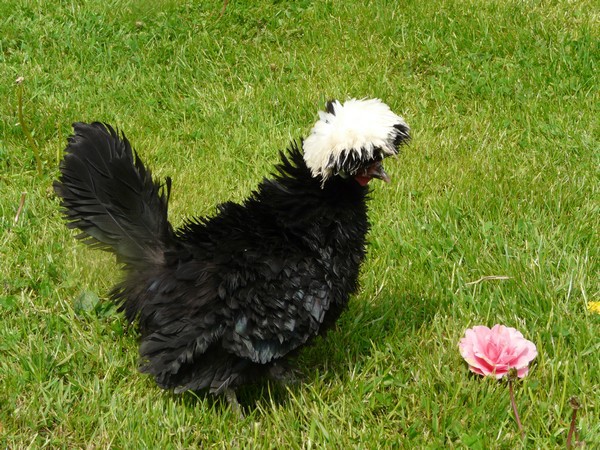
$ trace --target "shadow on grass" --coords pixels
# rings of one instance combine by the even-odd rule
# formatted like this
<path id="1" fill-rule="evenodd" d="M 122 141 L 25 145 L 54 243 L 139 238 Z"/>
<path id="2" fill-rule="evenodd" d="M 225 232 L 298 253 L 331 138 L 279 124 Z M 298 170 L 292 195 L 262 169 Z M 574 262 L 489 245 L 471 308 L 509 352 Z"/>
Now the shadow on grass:
<path id="1" fill-rule="evenodd" d="M 312 344 L 302 349 L 290 362 L 291 367 L 296 369 L 297 380 L 292 383 L 287 383 L 265 379 L 243 387 L 237 390 L 237 397 L 246 417 L 260 413 L 259 403 L 263 405 L 267 402 L 279 406 L 286 406 L 292 401 L 291 397 L 302 388 L 318 379 L 325 382 L 336 380 L 345 379 L 351 367 L 360 367 L 373 356 L 373 352 L 378 350 L 378 343 L 382 346 L 398 344 L 407 339 L 432 318 L 440 310 L 440 305 L 415 295 L 409 295 L 399 299 L 383 299 L 376 303 L 367 304 L 354 301 L 352 307 L 343 314 L 336 328 L 328 332 L 326 336 L 317 338 Z M 205 406 L 218 411 L 229 410 L 229 404 L 223 395 L 215 396 L 204 392 L 182 394 L 182 402 L 191 407 L 198 406 L 198 402 L 203 402 Z"/>
<path id="2" fill-rule="evenodd" d="M 261 414 L 259 404 L 265 404 L 265 402 L 278 406 L 286 406 L 290 400 L 289 390 L 296 391 L 303 382 L 291 385 L 285 385 L 279 382 L 268 380 L 262 380 L 242 387 L 236 391 L 237 399 L 245 417 L 253 416 Z M 228 411 L 235 415 L 235 413 L 225 396 L 220 394 L 217 395 L 211 394 L 207 391 L 193 392 L 188 392 L 181 394 L 171 394 L 174 399 L 179 399 L 187 408 L 199 408 L 211 410 L 221 414 Z"/>
<path id="3" fill-rule="evenodd" d="M 335 330 L 331 331 L 324 338 L 320 338 L 315 341 L 314 345 L 301 352 L 300 358 L 302 367 L 336 373 L 347 371 L 349 366 L 355 366 L 370 358 L 373 351 L 377 349 L 379 345 L 399 345 L 405 337 L 408 338 L 432 318 L 439 311 L 441 306 L 432 300 L 428 300 L 416 295 L 407 295 L 400 298 L 383 298 L 376 303 L 360 303 L 359 299 L 353 303 L 352 307 L 343 314 Z"/>

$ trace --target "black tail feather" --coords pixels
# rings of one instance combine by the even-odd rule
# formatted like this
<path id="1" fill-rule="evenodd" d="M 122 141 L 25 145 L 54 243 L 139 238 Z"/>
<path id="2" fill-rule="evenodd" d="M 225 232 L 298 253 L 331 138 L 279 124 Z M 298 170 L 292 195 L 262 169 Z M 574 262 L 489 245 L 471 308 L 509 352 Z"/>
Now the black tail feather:
<path id="1" fill-rule="evenodd" d="M 54 184 L 55 191 L 62 199 L 61 203 L 69 228 L 77 228 L 82 231 L 77 237 L 93 247 L 115 252 L 119 262 L 132 266 L 162 262 L 164 250 L 172 239 L 173 231 L 167 219 L 168 200 L 172 181 L 168 177 L 164 186 L 152 180 L 151 171 L 145 167 L 123 133 L 119 134 L 109 125 L 96 122 L 91 124 L 74 123 L 74 134 L 69 138 L 64 159 L 60 165 L 61 176 Z"/>

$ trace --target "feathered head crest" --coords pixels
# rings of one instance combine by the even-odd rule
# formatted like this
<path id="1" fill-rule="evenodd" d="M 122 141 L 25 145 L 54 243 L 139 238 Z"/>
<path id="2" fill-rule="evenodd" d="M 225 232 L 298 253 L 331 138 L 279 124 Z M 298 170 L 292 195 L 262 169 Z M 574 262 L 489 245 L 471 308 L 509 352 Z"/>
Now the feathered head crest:
<path id="1" fill-rule="evenodd" d="M 397 154 L 399 145 L 409 140 L 409 128 L 403 118 L 393 113 L 387 105 L 378 99 L 351 99 L 342 104 L 336 100 L 327 102 L 326 111 L 319 111 L 320 119 L 316 122 L 310 134 L 303 142 L 304 159 L 313 176 L 321 176 L 324 183 L 328 178 L 339 173 L 350 175 L 369 162 L 380 160 L 388 156 Z"/>

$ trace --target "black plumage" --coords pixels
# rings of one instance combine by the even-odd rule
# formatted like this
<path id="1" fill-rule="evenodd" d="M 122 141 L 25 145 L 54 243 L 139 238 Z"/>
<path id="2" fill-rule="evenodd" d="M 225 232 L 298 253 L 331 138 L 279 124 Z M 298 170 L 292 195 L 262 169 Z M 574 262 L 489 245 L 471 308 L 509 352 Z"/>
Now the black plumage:
<path id="1" fill-rule="evenodd" d="M 78 237 L 97 248 L 114 252 L 125 270 L 124 280 L 115 287 L 111 295 L 124 312 L 127 320 L 138 324 L 140 335 L 141 370 L 153 376 L 159 386 L 177 391 L 207 389 L 214 394 L 250 382 L 263 375 L 275 374 L 290 355 L 332 326 L 346 306 L 350 295 L 356 291 L 360 266 L 365 256 L 366 235 L 369 228 L 366 203 L 368 188 L 351 176 L 331 176 L 325 183 L 307 167 L 301 147 L 294 143 L 283 153 L 272 178 L 263 180 L 255 191 L 241 204 L 229 202 L 219 205 L 215 216 L 192 219 L 178 230 L 173 230 L 167 219 L 167 206 L 171 183 L 168 178 L 164 186 L 154 180 L 124 136 L 108 125 L 76 123 L 60 167 L 61 175 L 54 187 L 60 198 L 69 227 L 82 230 Z M 383 156 L 377 152 L 372 160 L 364 161 L 363 168 L 352 158 L 352 171 L 379 177 L 370 167 L 379 163 Z M 393 142 L 398 136 L 392 133 L 390 138 Z"/>

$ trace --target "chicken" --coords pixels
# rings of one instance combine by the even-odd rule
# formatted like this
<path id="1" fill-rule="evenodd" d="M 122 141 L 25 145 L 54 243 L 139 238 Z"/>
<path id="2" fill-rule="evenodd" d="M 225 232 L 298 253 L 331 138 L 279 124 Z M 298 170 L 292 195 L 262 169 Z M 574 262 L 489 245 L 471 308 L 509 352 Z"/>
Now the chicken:
<path id="1" fill-rule="evenodd" d="M 366 253 L 368 182 L 374 178 L 390 181 L 381 164 L 384 158 L 398 153 L 398 147 L 409 141 L 409 129 L 404 120 L 378 99 L 329 101 L 308 137 L 299 144 L 292 142 L 286 152 L 280 152 L 280 161 L 270 179 L 264 179 L 244 202 L 219 204 L 215 216 L 194 218 L 175 231 L 167 220 L 167 207 L 171 186 L 169 177 L 164 184 L 155 181 L 123 134 L 103 123 L 75 123 L 54 188 L 61 201 L 68 227 L 81 230 L 77 237 L 93 247 L 114 252 L 126 275 L 110 294 L 130 323 L 137 323 L 140 334 L 140 371 L 151 375 L 160 387 L 178 392 L 201 389 L 216 394 L 233 392 L 238 387 L 264 376 L 279 377 L 285 371 L 287 359 L 333 326 L 358 286 L 359 269 Z"/>

